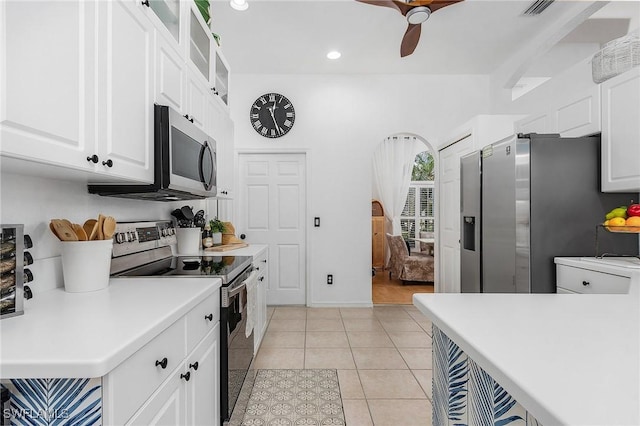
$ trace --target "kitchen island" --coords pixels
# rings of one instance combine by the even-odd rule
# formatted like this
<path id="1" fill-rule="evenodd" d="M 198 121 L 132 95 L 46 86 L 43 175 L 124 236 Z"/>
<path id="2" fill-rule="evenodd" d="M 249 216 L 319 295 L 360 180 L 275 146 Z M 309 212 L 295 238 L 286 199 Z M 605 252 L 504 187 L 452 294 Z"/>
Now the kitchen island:
<path id="1" fill-rule="evenodd" d="M 414 294 L 414 305 L 433 321 L 433 387 L 434 425 L 461 424 L 531 424 L 556 425 L 640 425 L 640 341 L 639 296 L 634 292 L 625 295 L 523 294 Z M 640 274 L 632 278 L 632 288 L 640 286 Z"/>

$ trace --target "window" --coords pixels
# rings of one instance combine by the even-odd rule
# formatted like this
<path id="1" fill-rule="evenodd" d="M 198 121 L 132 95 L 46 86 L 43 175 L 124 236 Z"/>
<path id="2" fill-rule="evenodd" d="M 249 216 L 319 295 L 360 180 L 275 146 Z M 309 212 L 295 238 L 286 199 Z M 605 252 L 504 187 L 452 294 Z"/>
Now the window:
<path id="1" fill-rule="evenodd" d="M 405 239 L 414 238 L 418 236 L 420 231 L 427 232 L 434 232 L 434 181 L 423 181 L 421 182 L 411 182 L 407 199 L 401 217 L 401 224 L 402 234 Z M 415 241 L 410 241 L 411 247 L 416 247 Z"/>
<path id="2" fill-rule="evenodd" d="M 402 234 L 405 240 L 409 240 L 411 247 L 417 247 L 417 243 L 409 239 L 419 237 L 419 232 L 434 232 L 434 167 L 433 157 L 427 152 L 422 152 L 416 156 L 409 190 L 403 211 L 401 215 L 401 226 Z"/>

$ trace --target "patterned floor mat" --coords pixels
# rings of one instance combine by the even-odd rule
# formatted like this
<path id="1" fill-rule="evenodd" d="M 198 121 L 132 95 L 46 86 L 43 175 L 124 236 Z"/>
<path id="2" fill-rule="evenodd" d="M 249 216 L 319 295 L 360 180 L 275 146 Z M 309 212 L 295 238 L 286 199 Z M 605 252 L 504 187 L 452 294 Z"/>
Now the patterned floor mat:
<path id="1" fill-rule="evenodd" d="M 345 421 L 338 381 L 337 371 L 333 369 L 306 369 L 304 370 L 258 370 L 242 423 L 243 426 L 345 426 Z"/>

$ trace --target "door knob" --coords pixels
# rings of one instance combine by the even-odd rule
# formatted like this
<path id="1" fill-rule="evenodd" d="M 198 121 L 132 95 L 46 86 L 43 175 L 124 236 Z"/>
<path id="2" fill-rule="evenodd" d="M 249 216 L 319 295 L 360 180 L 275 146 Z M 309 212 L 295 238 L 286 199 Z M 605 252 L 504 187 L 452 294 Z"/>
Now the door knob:
<path id="1" fill-rule="evenodd" d="M 240 239 L 244 240 L 246 237 L 246 235 L 245 234 L 241 234 L 240 237 Z"/>

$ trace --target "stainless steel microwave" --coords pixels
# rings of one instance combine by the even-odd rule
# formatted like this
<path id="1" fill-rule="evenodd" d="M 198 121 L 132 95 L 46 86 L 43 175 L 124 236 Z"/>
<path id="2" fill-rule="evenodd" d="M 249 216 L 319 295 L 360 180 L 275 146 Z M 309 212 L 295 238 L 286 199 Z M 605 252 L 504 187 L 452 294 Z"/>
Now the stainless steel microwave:
<path id="1" fill-rule="evenodd" d="M 196 126 L 192 120 L 167 106 L 154 105 L 154 183 L 149 185 L 89 185 L 88 189 L 90 193 L 106 196 L 163 201 L 189 200 L 215 197 L 217 190 L 216 186 L 217 172 L 216 141 Z"/>

